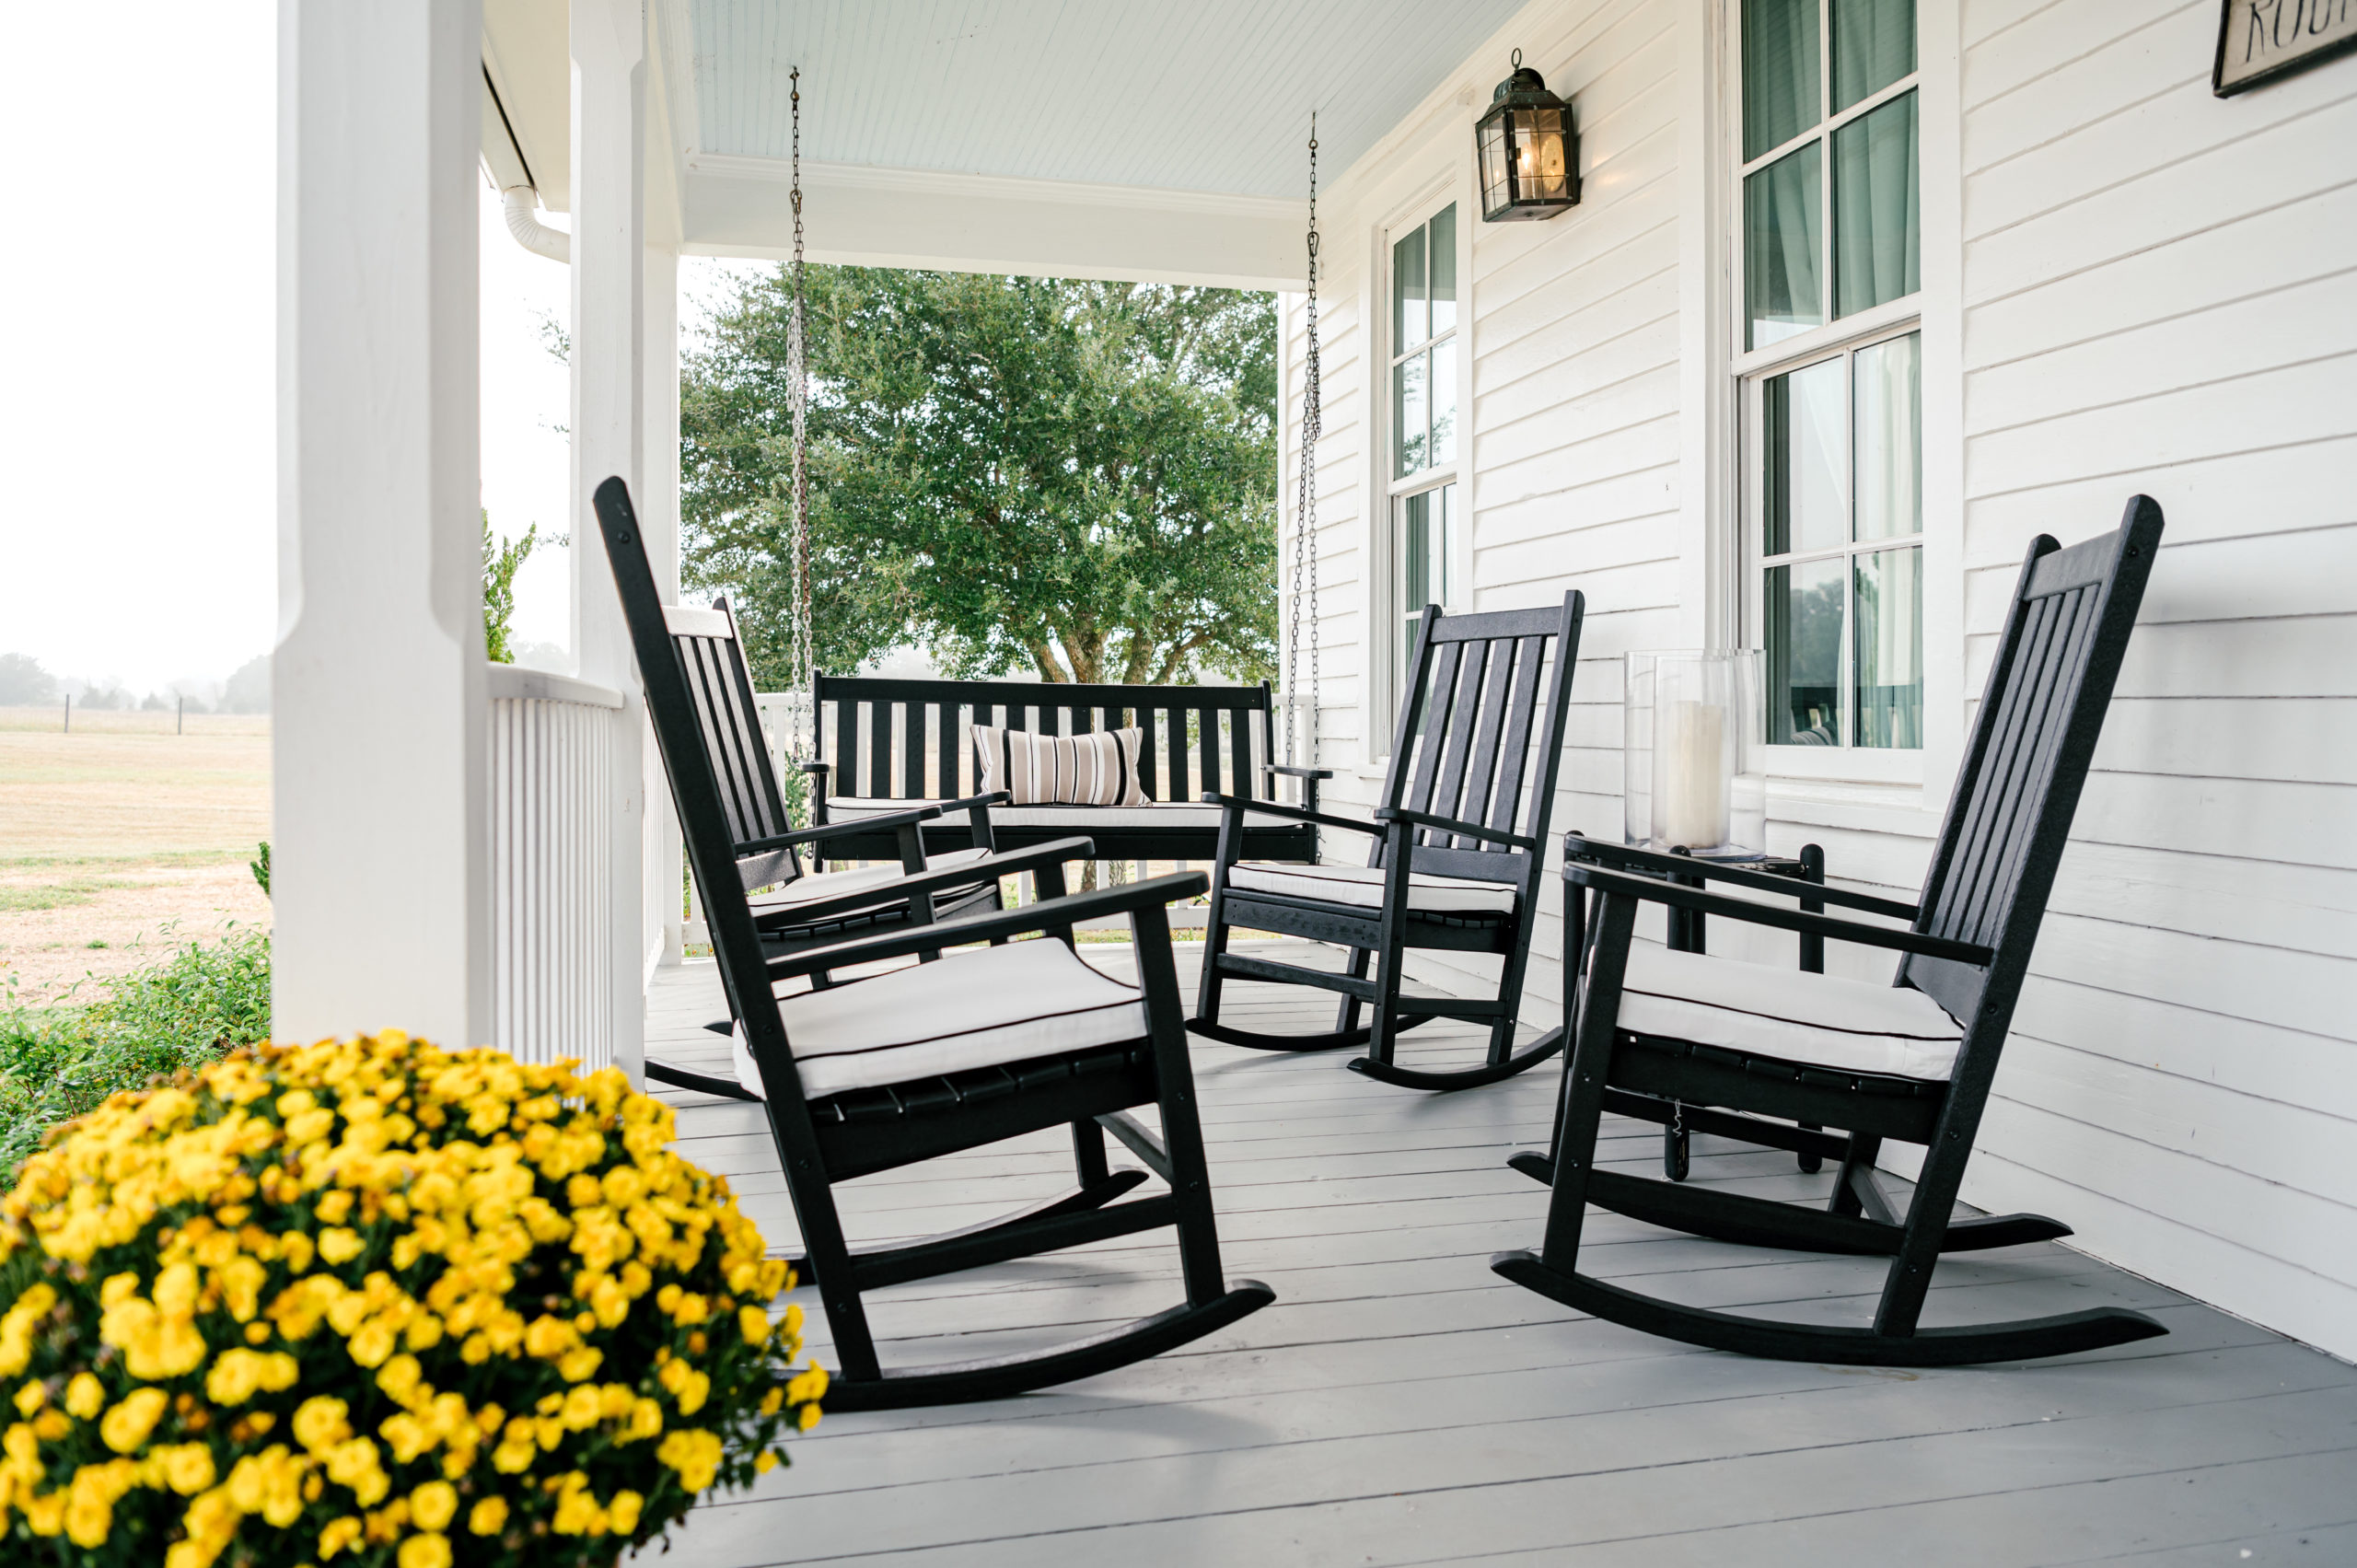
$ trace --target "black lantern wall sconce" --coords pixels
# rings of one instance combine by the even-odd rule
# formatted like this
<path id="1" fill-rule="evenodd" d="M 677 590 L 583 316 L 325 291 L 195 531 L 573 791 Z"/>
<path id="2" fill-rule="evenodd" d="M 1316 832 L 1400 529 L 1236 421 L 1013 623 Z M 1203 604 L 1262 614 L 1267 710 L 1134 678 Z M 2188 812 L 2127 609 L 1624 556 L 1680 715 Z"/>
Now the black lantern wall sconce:
<path id="1" fill-rule="evenodd" d="M 1512 75 L 1496 87 L 1492 106 L 1476 125 L 1483 221 L 1546 220 L 1578 203 L 1577 142 L 1569 106 L 1547 88 L 1538 72 L 1523 66 L 1520 50 L 1512 54 Z"/>

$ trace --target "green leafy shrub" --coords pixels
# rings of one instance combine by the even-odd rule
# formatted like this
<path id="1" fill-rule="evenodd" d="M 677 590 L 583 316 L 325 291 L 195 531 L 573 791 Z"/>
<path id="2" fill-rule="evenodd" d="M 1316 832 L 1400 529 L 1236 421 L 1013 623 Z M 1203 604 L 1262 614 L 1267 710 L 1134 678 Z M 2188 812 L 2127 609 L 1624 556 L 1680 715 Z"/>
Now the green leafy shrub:
<path id="1" fill-rule="evenodd" d="M 270 937 L 261 931 L 234 931 L 221 942 L 185 944 L 160 964 L 112 980 L 104 997 L 90 1004 L 0 1011 L 0 1188 L 8 1184 L 52 1128 L 94 1109 L 111 1094 L 215 1061 L 231 1050 L 267 1039 L 270 1017 Z"/>

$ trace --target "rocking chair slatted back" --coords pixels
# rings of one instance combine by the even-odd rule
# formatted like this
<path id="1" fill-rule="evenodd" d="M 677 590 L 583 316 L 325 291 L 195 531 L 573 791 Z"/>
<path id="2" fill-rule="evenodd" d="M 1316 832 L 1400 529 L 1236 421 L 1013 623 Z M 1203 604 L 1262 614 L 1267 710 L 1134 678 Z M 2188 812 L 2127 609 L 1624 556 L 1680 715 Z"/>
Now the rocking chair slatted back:
<path id="1" fill-rule="evenodd" d="M 1383 804 L 1544 840 L 1555 786 L 1584 598 L 1574 590 L 1559 607 L 1448 616 L 1429 606 L 1420 625 L 1407 700 L 1402 705 Z M 1512 861 L 1530 858 L 1530 852 L 1472 836 L 1427 828 L 1416 833 L 1413 870 L 1513 880 Z M 1538 768 L 1530 770 L 1535 740 Z"/>
<path id="2" fill-rule="evenodd" d="M 1916 930 L 1991 947 L 1996 955 L 1990 969 L 1917 955 L 1907 957 L 1898 978 L 1928 993 L 1968 1027 L 1988 998 L 2009 1013 L 2048 899 L 2161 533 L 2158 505 L 2141 495 L 2131 499 L 2120 530 L 2066 549 L 2041 535 L 2023 568 L 1925 888 Z M 1993 995 L 1990 987 L 2002 970 L 2004 982 Z"/>
<path id="3" fill-rule="evenodd" d="M 773 773 L 732 611 L 724 598 L 708 610 L 668 605 L 659 607 L 714 772 L 720 807 L 733 842 L 740 845 L 784 834 L 793 830 Z M 798 856 L 789 848 L 761 853 L 739 859 L 737 871 L 743 888 L 754 889 L 792 880 L 802 874 Z"/>

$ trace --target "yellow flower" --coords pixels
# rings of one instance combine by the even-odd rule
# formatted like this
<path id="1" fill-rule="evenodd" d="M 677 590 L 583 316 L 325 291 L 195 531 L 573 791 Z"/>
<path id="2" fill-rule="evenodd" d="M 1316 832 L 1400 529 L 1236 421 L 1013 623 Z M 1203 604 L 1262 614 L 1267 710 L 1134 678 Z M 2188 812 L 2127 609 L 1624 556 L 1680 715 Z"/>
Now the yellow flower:
<path id="1" fill-rule="evenodd" d="M 361 1254 L 365 1249 L 365 1242 L 355 1231 L 346 1228 L 336 1227 L 322 1231 L 319 1238 L 318 1248 L 319 1257 L 331 1265 L 339 1265 Z"/>
<path id="2" fill-rule="evenodd" d="M 739 1308 L 737 1315 L 740 1330 L 748 1343 L 760 1344 L 766 1340 L 771 1330 L 771 1322 L 765 1311 L 758 1306 L 748 1305 Z"/>
<path id="3" fill-rule="evenodd" d="M 561 1376 L 570 1382 L 579 1383 L 594 1376 L 602 1363 L 604 1353 L 596 1348 L 584 1345 L 568 1352 L 558 1359 L 557 1365 Z"/>
<path id="4" fill-rule="evenodd" d="M 192 1496 L 212 1486 L 215 1478 L 215 1467 L 211 1446 L 200 1441 L 169 1446 L 162 1451 L 164 1477 L 172 1491 L 183 1496 Z"/>
<path id="5" fill-rule="evenodd" d="M 349 1408 L 345 1400 L 327 1396 L 315 1396 L 306 1400 L 296 1411 L 293 1421 L 293 1433 L 305 1449 L 318 1455 L 349 1436 L 351 1430 L 347 1421 Z"/>
<path id="6" fill-rule="evenodd" d="M 508 1513 L 508 1504 L 503 1496 L 493 1494 L 478 1501 L 470 1511 L 468 1526 L 470 1532 L 479 1536 L 497 1535 L 505 1527 Z"/>
<path id="7" fill-rule="evenodd" d="M 790 1379 L 787 1385 L 787 1399 L 797 1404 L 814 1402 L 823 1398 L 830 1382 L 830 1376 L 822 1366 L 814 1363 L 807 1369 Z"/>
<path id="8" fill-rule="evenodd" d="M 755 1463 L 757 1473 L 765 1474 L 781 1463 L 782 1455 L 775 1450 L 765 1450 L 757 1457 Z"/>
<path id="9" fill-rule="evenodd" d="M 723 1455 L 722 1443 L 716 1434 L 698 1429 L 680 1429 L 667 1434 L 656 1452 L 657 1460 L 679 1473 L 682 1485 L 691 1493 L 699 1493 L 710 1487 Z"/>
<path id="10" fill-rule="evenodd" d="M 357 1544 L 363 1538 L 364 1527 L 360 1518 L 346 1515 L 331 1522 L 321 1532 L 319 1539 L 319 1549 L 321 1559 L 331 1559 L 341 1551 Z"/>
<path id="11" fill-rule="evenodd" d="M 239 1346 L 221 1353 L 208 1372 L 205 1386 L 207 1397 L 216 1405 L 237 1405 L 250 1398 L 257 1389 L 279 1391 L 294 1386 L 299 1368 L 294 1357 L 284 1353 L 261 1353 Z"/>
<path id="12" fill-rule="evenodd" d="M 628 1536 L 636 1531 L 644 1505 L 644 1497 L 637 1492 L 623 1489 L 615 1494 L 608 1509 L 613 1533 Z"/>
<path id="13" fill-rule="evenodd" d="M 797 1425 L 799 1430 L 807 1433 L 817 1425 L 821 1416 L 820 1408 L 815 1404 L 802 1406 L 797 1414 Z"/>
<path id="14" fill-rule="evenodd" d="M 66 1410 L 77 1418 L 86 1421 L 95 1418 L 104 1407 L 105 1398 L 102 1385 L 93 1374 L 85 1371 L 77 1374 L 68 1383 L 63 1401 Z"/>
<path id="15" fill-rule="evenodd" d="M 131 1393 L 107 1412 L 100 1425 L 100 1436 L 117 1454 L 129 1454 L 143 1445 L 168 1406 L 168 1396 L 160 1389 L 144 1387 Z"/>
<path id="16" fill-rule="evenodd" d="M 13 1401 L 19 1414 L 29 1420 L 47 1401 L 47 1389 L 40 1380 L 26 1382 L 17 1391 Z"/>
<path id="17" fill-rule="evenodd" d="M 411 1519 L 423 1530 L 442 1531 L 456 1515 L 458 1499 L 456 1491 L 447 1481 L 435 1481 L 419 1487 L 410 1494 Z"/>
<path id="18" fill-rule="evenodd" d="M 452 1559 L 451 1548 L 447 1537 L 439 1533 L 428 1533 L 412 1536 L 401 1543 L 397 1554 L 398 1568 L 448 1568 Z"/>

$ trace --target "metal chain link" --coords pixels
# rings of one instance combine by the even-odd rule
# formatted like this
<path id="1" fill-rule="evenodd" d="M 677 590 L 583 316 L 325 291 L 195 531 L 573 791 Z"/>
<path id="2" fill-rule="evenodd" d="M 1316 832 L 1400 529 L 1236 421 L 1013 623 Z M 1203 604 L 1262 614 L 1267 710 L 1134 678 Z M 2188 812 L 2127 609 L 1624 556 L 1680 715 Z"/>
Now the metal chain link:
<path id="1" fill-rule="evenodd" d="M 1286 759 L 1288 765 L 1316 766 L 1320 675 L 1316 528 L 1317 496 L 1315 447 L 1321 432 L 1319 348 L 1318 328 L 1318 284 L 1319 240 L 1316 216 L 1318 142 L 1313 110 L 1309 141 L 1309 196 L 1303 407 L 1296 499 L 1294 563 L 1284 686 L 1287 699 Z M 1309 705 L 1306 715 L 1306 761 L 1296 758 L 1295 733 L 1303 714 L 1297 678 L 1302 635 L 1305 589 L 1308 616 Z"/>
<path id="2" fill-rule="evenodd" d="M 792 604 L 789 634 L 790 749 L 799 760 L 812 757 L 815 744 L 813 620 L 807 453 L 807 378 L 803 212 L 803 194 L 799 180 L 799 70 L 791 71 L 792 174 L 790 192 L 794 228 L 792 273 L 794 295 L 788 348 L 789 393 L 793 439 L 791 557 L 789 566 Z"/>

